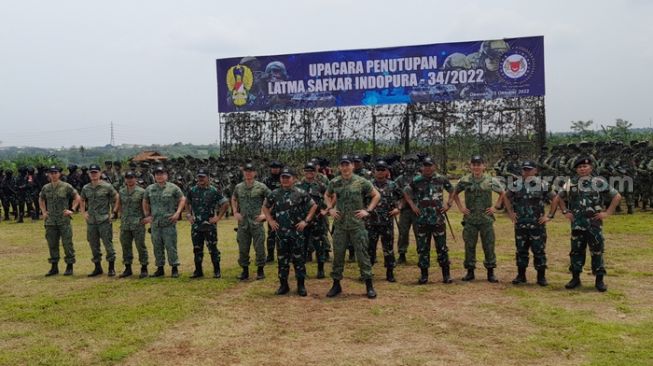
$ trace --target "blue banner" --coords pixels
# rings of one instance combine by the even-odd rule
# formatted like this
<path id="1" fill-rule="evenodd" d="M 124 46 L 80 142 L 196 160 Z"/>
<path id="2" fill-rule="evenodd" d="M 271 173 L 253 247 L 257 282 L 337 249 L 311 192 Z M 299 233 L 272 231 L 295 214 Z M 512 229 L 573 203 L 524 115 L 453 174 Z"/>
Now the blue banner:
<path id="1" fill-rule="evenodd" d="M 366 105 L 423 103 L 443 101 L 541 96 L 545 95 L 543 36 L 373 49 L 335 51 L 267 56 L 229 58 L 216 60 L 218 89 L 218 113 L 278 109 L 332 107 Z"/>

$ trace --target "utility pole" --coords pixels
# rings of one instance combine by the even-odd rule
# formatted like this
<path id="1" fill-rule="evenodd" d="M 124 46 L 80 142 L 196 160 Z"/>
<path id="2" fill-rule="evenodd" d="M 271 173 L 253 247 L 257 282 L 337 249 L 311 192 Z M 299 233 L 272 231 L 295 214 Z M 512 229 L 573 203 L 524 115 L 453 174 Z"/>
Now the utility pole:
<path id="1" fill-rule="evenodd" d="M 110 144 L 112 147 L 115 146 L 115 140 L 114 129 L 114 125 L 112 121 L 110 123 Z"/>

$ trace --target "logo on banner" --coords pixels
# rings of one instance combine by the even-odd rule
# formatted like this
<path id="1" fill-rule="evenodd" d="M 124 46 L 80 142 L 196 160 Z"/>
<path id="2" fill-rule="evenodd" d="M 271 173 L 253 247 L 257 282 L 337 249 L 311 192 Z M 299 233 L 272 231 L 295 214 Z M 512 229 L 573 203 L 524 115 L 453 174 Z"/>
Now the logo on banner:
<path id="1" fill-rule="evenodd" d="M 501 64 L 501 73 L 505 80 L 509 82 L 522 82 L 527 80 L 532 76 L 534 68 L 534 59 L 530 52 L 521 48 L 516 48 L 503 55 L 503 58 Z"/>
<path id="2" fill-rule="evenodd" d="M 229 91 L 231 102 L 238 107 L 242 107 L 248 103 L 250 93 L 254 80 L 253 74 L 250 68 L 244 65 L 238 64 L 228 69 L 226 77 L 227 86 Z"/>

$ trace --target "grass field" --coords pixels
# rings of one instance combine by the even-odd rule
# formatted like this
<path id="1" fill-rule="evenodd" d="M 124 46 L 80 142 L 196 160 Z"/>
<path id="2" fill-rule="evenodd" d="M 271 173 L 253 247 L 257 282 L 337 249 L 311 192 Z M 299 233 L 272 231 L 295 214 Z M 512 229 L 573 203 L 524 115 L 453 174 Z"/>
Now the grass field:
<path id="1" fill-rule="evenodd" d="M 191 280 L 192 250 L 188 223 L 179 224 L 179 249 L 182 262 L 180 279 L 86 278 L 92 267 L 84 226 L 78 214 L 73 221 L 77 259 L 74 277 L 43 277 L 49 268 L 47 247 L 41 222 L 19 224 L 0 222 L 0 365 L 77 365 L 102 364 L 153 365 L 256 365 L 260 364 L 431 365 L 449 364 L 472 365 L 653 365 L 653 213 L 611 216 L 605 225 L 608 293 L 597 293 L 587 267 L 581 290 L 565 291 L 564 285 L 568 279 L 569 225 L 559 213 L 548 232 L 549 286 L 544 289 L 534 284 L 535 271 L 529 267 L 529 285 L 517 286 L 509 284 L 515 273 L 512 226 L 506 217 L 500 216 L 496 224 L 499 285 L 485 282 L 483 270 L 477 270 L 477 280 L 471 283 L 461 282 L 463 253 L 459 213 L 450 213 L 458 243 L 448 238 L 455 282 L 450 285 L 441 284 L 439 268 L 432 267 L 430 284 L 418 287 L 415 247 L 411 241 L 408 265 L 397 267 L 397 283 L 385 283 L 383 267 L 375 266 L 378 299 L 368 300 L 354 264 L 347 264 L 343 296 L 331 300 L 324 297 L 332 281 L 315 279 L 315 263 L 309 265 L 308 297 L 272 295 L 277 286 L 276 265 L 266 267 L 266 280 L 238 283 L 237 252 L 233 220 L 222 221 L 219 230 L 224 279 Z M 122 252 L 114 234 L 119 259 Z M 117 261 L 117 270 L 122 271 L 122 262 Z"/>

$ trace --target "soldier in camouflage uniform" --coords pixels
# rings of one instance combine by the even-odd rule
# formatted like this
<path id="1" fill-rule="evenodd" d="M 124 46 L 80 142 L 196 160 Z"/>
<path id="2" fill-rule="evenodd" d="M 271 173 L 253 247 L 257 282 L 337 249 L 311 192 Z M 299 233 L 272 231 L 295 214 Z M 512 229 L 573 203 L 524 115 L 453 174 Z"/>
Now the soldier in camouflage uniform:
<path id="1" fill-rule="evenodd" d="M 40 193 L 39 200 L 39 205 L 43 216 L 45 229 L 45 235 L 48 245 L 50 256 L 49 261 L 52 267 L 46 276 L 51 276 L 59 273 L 58 266 L 58 262 L 60 258 L 59 245 L 60 238 L 64 249 L 64 260 L 67 265 L 64 275 L 69 276 L 73 274 L 73 265 L 75 262 L 75 253 L 72 239 L 73 237 L 72 227 L 70 223 L 73 214 L 77 208 L 80 202 L 80 198 L 77 192 L 71 185 L 60 180 L 61 175 L 59 167 L 53 166 L 49 169 L 50 182 L 44 186 Z M 68 206 L 72 201 L 72 207 Z"/>
<path id="2" fill-rule="evenodd" d="M 604 219 L 613 214 L 621 198 L 620 194 L 602 177 L 592 175 L 592 159 L 588 156 L 578 158 L 573 165 L 576 171 L 576 175 L 568 181 L 552 202 L 552 208 L 559 204 L 562 209 L 562 213 L 571 221 L 571 235 L 570 268 L 573 277 L 566 285 L 566 289 L 572 289 L 581 285 L 580 276 L 586 259 L 586 247 L 590 248 L 592 273 L 596 276 L 595 286 L 598 291 L 603 292 L 608 289 L 603 280 L 606 273 L 603 255 L 604 251 L 604 240 L 602 232 L 602 224 Z M 607 209 L 603 210 L 602 205 L 606 198 L 610 198 L 610 203 Z"/>
<path id="3" fill-rule="evenodd" d="M 278 161 L 274 160 L 269 163 L 270 175 L 265 178 L 263 182 L 267 187 L 271 191 L 272 191 L 280 187 L 280 172 L 284 165 Z M 266 241 L 267 247 L 267 253 L 266 262 L 274 262 L 274 254 L 275 248 L 278 248 L 278 241 L 276 235 L 272 235 L 270 227 L 268 223 L 267 228 L 267 233 L 268 233 Z"/>
<path id="4" fill-rule="evenodd" d="M 220 257 L 220 252 L 217 247 L 218 240 L 217 233 L 217 224 L 223 217 L 228 207 L 228 200 L 213 186 L 209 184 L 208 170 L 204 167 L 197 170 L 197 184 L 189 189 L 186 204 L 188 213 L 187 218 L 191 224 L 191 236 L 193 247 L 195 270 L 191 278 L 198 278 L 203 276 L 202 264 L 203 260 L 205 242 L 208 249 L 213 267 L 214 278 L 221 278 Z"/>
<path id="5" fill-rule="evenodd" d="M 545 250 L 547 237 L 545 224 L 553 217 L 545 214 L 545 204 L 551 201 L 548 184 L 537 176 L 538 171 L 536 162 L 525 160 L 522 164 L 521 177 L 508 186 L 504 200 L 505 206 L 515 228 L 516 262 L 518 273 L 511 283 L 516 284 L 527 283 L 526 271 L 529 261 L 529 247 L 533 253 L 533 263 L 537 273 L 537 283 L 541 286 L 547 286 L 546 275 L 547 262 Z"/>
<path id="6" fill-rule="evenodd" d="M 111 207 L 118 208 L 119 202 L 119 193 L 108 183 L 100 180 L 100 167 L 93 163 L 89 168 L 90 183 L 84 186 L 80 195 L 81 199 L 80 210 L 87 224 L 87 239 L 89 243 L 93 257 L 92 261 L 95 265 L 94 271 L 88 275 L 91 277 L 97 276 L 103 273 L 101 265 L 102 251 L 101 253 L 100 240 L 104 244 L 106 252 L 106 258 L 109 264 L 108 272 L 108 276 L 115 276 L 115 251 L 113 245 L 113 235 L 111 217 Z"/>
<path id="7" fill-rule="evenodd" d="M 313 163 L 307 163 L 304 167 L 304 177 L 301 181 L 297 183 L 297 187 L 307 192 L 309 195 L 318 206 L 318 210 L 313 217 L 309 224 L 304 230 L 306 241 L 307 252 L 315 251 L 317 264 L 317 279 L 325 278 L 324 267 L 328 245 L 327 234 L 328 223 L 325 216 L 325 211 L 324 194 L 326 191 L 326 186 L 322 182 L 317 180 L 317 170 Z"/>
<path id="8" fill-rule="evenodd" d="M 306 274 L 305 257 L 306 244 L 303 232 L 313 219 L 318 207 L 307 192 L 295 186 L 295 174 L 292 169 L 284 168 L 280 173 L 281 186 L 270 193 L 263 203 L 262 210 L 272 230 L 270 234 L 275 235 L 279 240 L 278 261 L 278 274 L 280 282 L 280 286 L 274 294 L 281 295 L 289 292 L 288 278 L 289 274 L 289 264 L 292 260 L 297 281 L 297 291 L 300 296 L 306 296 L 305 281 Z"/>
<path id="9" fill-rule="evenodd" d="M 257 275 L 257 280 L 265 278 L 264 269 L 266 261 L 264 241 L 264 232 L 262 223 L 265 219 L 265 215 L 261 211 L 262 205 L 265 198 L 269 195 L 270 191 L 265 184 L 255 180 L 256 174 L 256 169 L 251 163 L 247 163 L 243 168 L 244 181 L 236 185 L 231 199 L 232 211 L 238 223 L 237 238 L 239 249 L 239 257 L 238 262 L 242 269 L 242 273 L 237 277 L 242 281 L 249 279 L 249 257 L 250 247 L 253 243 L 256 255 Z"/>
<path id="10" fill-rule="evenodd" d="M 394 224 L 393 220 L 400 212 L 399 205 L 403 195 L 402 191 L 395 182 L 389 179 L 389 166 L 385 161 L 381 160 L 376 162 L 375 167 L 375 178 L 372 183 L 379 193 L 380 197 L 379 203 L 371 213 L 366 222 L 366 227 L 368 232 L 369 244 L 368 248 L 370 259 L 372 265 L 376 264 L 376 254 L 378 242 L 381 238 L 384 260 L 384 265 L 386 269 L 386 280 L 389 282 L 395 282 L 394 270 L 395 266 L 394 243 Z"/>
<path id="11" fill-rule="evenodd" d="M 138 257 L 141 267 L 139 278 L 146 278 L 148 275 L 148 254 L 145 242 L 145 215 L 143 209 L 143 201 L 145 190 L 141 187 L 137 185 L 135 172 L 127 171 L 124 177 L 125 184 L 119 189 L 120 203 L 119 209 L 121 222 L 120 229 L 120 241 L 122 249 L 125 269 L 119 277 L 122 278 L 132 276 L 133 251 L 132 242 L 135 244 L 138 252 Z"/>
<path id="12" fill-rule="evenodd" d="M 485 257 L 484 265 L 487 270 L 487 281 L 494 283 L 499 282 L 494 273 L 496 266 L 496 257 L 494 248 L 495 238 L 493 224 L 495 220 L 494 214 L 498 204 L 503 199 L 504 189 L 499 181 L 486 173 L 484 159 L 477 155 L 471 158 L 470 162 L 471 174 L 466 175 L 461 178 L 455 188 L 454 199 L 459 209 L 463 214 L 463 238 L 465 242 L 465 257 L 464 266 L 467 270 L 467 274 L 461 280 L 470 281 L 475 278 L 476 252 L 476 245 L 480 234 Z M 500 196 L 495 206 L 492 204 L 492 192 L 497 192 Z M 465 206 L 462 205 L 459 196 L 460 192 L 465 192 Z"/>
<path id="13" fill-rule="evenodd" d="M 326 297 L 333 297 L 342 292 L 340 281 L 343 275 L 345 251 L 349 243 L 353 244 L 355 250 L 361 277 L 366 282 L 367 298 L 375 298 L 376 294 L 372 281 L 372 270 L 367 249 L 368 240 L 363 219 L 367 217 L 379 202 L 380 196 L 377 190 L 372 186 L 371 182 L 353 173 L 352 158 L 345 154 L 340 160 L 339 170 L 341 174 L 329 182 L 325 196 L 328 212 L 334 219 L 334 230 L 333 237 L 334 253 L 332 273 L 333 285 Z M 369 204 L 365 208 L 365 201 L 369 200 Z"/>
<path id="14" fill-rule="evenodd" d="M 111 182 L 114 187 L 118 192 L 123 186 L 125 181 L 124 177 L 122 173 L 122 165 L 121 161 L 114 161 L 113 164 L 114 169 L 113 174 L 111 177 Z"/>
<path id="15" fill-rule="evenodd" d="M 414 237 L 417 238 L 416 223 L 417 216 L 415 214 L 408 205 L 403 205 L 399 216 L 398 231 L 398 249 L 399 257 L 397 263 L 400 264 L 406 263 L 406 255 L 409 243 L 409 235 L 411 227 L 412 226 Z M 404 161 L 405 167 L 403 172 L 395 181 L 399 188 L 403 190 L 410 184 L 418 173 L 416 169 L 417 165 L 417 157 L 414 155 L 409 155 L 404 157 Z"/>
<path id="16" fill-rule="evenodd" d="M 452 283 L 450 272 L 450 264 L 446 242 L 446 213 L 451 205 L 453 187 L 446 176 L 435 173 L 435 162 L 429 157 L 422 159 L 422 170 L 420 175 L 415 177 L 411 183 L 404 190 L 404 199 L 408 205 L 417 217 L 417 248 L 419 256 L 418 265 L 421 271 L 421 275 L 418 284 L 426 284 L 428 280 L 430 263 L 430 249 L 431 239 L 434 238 L 434 244 L 438 257 L 438 262 L 442 270 L 443 283 Z M 445 201 L 444 195 L 445 190 L 450 194 L 449 200 Z"/>
<path id="17" fill-rule="evenodd" d="M 157 270 L 151 277 L 159 277 L 164 276 L 165 254 L 167 253 L 169 265 L 172 267 L 171 274 L 173 278 L 179 277 L 178 267 L 180 263 L 178 258 L 176 225 L 184 208 L 186 199 L 180 188 L 172 183 L 168 182 L 168 174 L 166 169 L 162 166 L 157 166 L 154 171 L 155 173 L 155 183 L 150 185 L 146 188 L 143 203 L 143 209 L 146 216 L 145 223 L 151 225 L 151 237 Z"/>

